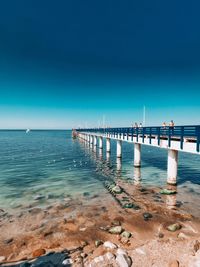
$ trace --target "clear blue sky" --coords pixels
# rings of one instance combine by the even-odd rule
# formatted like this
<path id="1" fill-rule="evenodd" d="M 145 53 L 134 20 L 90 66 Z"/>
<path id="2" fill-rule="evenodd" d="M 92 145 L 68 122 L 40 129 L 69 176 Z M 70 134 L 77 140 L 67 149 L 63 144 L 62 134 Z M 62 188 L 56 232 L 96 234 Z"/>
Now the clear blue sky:
<path id="1" fill-rule="evenodd" d="M 0 128 L 67 128 L 85 126 L 92 127 L 102 123 L 103 116 L 105 116 L 106 124 L 112 126 L 128 126 L 137 121 L 142 121 L 143 106 L 146 105 L 146 119 L 147 125 L 159 125 L 164 121 L 174 119 L 176 124 L 200 124 L 200 28 L 200 1 L 170 1 L 164 2 L 159 0 L 151 1 L 147 0 L 139 1 L 103 1 L 81 0 L 67 1 L 63 0 L 53 1 L 42 0 L 38 1 L 28 0 L 5 0 L 0 5 Z"/>

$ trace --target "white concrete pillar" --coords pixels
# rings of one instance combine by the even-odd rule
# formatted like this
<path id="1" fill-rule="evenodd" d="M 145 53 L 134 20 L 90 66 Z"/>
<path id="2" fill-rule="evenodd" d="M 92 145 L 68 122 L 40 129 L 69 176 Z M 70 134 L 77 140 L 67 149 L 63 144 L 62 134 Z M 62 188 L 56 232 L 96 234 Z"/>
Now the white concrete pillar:
<path id="1" fill-rule="evenodd" d="M 122 156 L 122 141 L 121 140 L 117 140 L 117 158 L 121 158 Z"/>
<path id="2" fill-rule="evenodd" d="M 111 152 L 111 142 L 110 138 L 106 138 L 106 152 Z"/>
<path id="3" fill-rule="evenodd" d="M 141 144 L 135 143 L 134 144 L 134 167 L 140 167 L 141 165 Z"/>
<path id="4" fill-rule="evenodd" d="M 103 137 L 101 136 L 99 136 L 99 148 L 102 149 L 103 149 Z"/>
<path id="5" fill-rule="evenodd" d="M 90 141 L 90 135 L 87 135 L 87 140 L 89 144 Z"/>
<path id="6" fill-rule="evenodd" d="M 167 183 L 170 184 L 175 185 L 177 182 L 177 178 L 178 162 L 178 151 L 176 150 L 169 149 L 168 152 L 168 170 Z"/>
<path id="7" fill-rule="evenodd" d="M 94 136 L 94 146 L 97 146 L 97 136 Z"/>
<path id="8" fill-rule="evenodd" d="M 90 144 L 93 144 L 93 135 L 90 135 Z"/>

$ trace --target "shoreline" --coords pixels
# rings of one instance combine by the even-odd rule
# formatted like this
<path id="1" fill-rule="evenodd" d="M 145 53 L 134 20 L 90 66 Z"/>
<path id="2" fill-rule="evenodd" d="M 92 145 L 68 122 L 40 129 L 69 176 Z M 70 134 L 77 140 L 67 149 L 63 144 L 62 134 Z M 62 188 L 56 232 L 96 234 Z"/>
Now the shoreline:
<path id="1" fill-rule="evenodd" d="M 175 195 L 166 196 L 159 194 L 161 188 L 146 188 L 139 186 L 131 187 L 126 183 L 122 181 L 118 181 L 115 185 L 122 189 L 123 192 L 110 194 L 111 190 L 108 188 L 108 184 L 105 185 L 109 192 L 99 196 L 90 196 L 89 202 L 84 198 L 77 200 L 69 198 L 45 208 L 32 207 L 27 210 L 15 215 L 1 213 L 0 236 L 0 249 L 1 253 L 0 258 L 3 257 L 5 262 L 26 261 L 33 258 L 34 255 L 40 256 L 50 252 L 60 252 L 66 249 L 71 250 L 78 249 L 78 252 L 71 255 L 74 266 L 105 266 L 102 264 L 110 264 L 116 265 L 117 248 L 122 248 L 132 260 L 134 266 L 170 266 L 172 259 L 178 261 L 181 266 L 193 266 L 188 264 L 197 258 L 200 259 L 198 252 L 193 248 L 198 243 L 200 227 L 200 219 L 193 216 L 185 211 L 180 207 L 173 205 L 167 205 L 164 203 L 174 203 Z M 177 223 L 181 228 L 174 231 L 170 231 L 166 228 Z M 106 240 L 118 247 L 111 249 L 105 247 Z M 129 203 L 134 203 L 134 206 L 130 207 L 121 205 L 124 199 Z M 110 234 L 111 228 L 118 228 L 118 232 Z M 105 258 L 109 251 L 113 256 L 109 259 Z M 101 259 L 105 262 L 96 262 Z M 183 252 L 183 249 L 188 250 L 188 252 Z M 159 258 L 162 254 L 162 260 Z"/>

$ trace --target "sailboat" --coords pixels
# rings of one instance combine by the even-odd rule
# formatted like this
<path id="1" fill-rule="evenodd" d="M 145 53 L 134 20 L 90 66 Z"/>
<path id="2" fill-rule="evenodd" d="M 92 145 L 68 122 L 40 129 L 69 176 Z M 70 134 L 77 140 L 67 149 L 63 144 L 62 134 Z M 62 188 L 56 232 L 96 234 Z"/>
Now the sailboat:
<path id="1" fill-rule="evenodd" d="M 30 131 L 29 127 L 26 131 L 26 133 L 29 133 Z"/>

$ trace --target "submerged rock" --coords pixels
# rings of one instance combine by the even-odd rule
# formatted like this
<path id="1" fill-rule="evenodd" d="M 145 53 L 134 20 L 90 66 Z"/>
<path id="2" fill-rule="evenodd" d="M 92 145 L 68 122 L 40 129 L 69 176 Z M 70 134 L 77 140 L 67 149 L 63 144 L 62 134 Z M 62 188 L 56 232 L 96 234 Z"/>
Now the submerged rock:
<path id="1" fill-rule="evenodd" d="M 34 195 L 34 200 L 40 200 L 45 198 L 45 196 L 43 195 L 36 195 L 35 197 Z"/>
<path id="2" fill-rule="evenodd" d="M 123 230 L 121 226 L 114 226 L 116 227 L 112 227 L 109 229 L 109 233 L 114 234 L 121 234 Z"/>
<path id="3" fill-rule="evenodd" d="M 129 202 L 122 205 L 123 208 L 132 208 L 136 210 L 139 210 L 141 208 L 139 206 L 133 203 Z"/>
<path id="4" fill-rule="evenodd" d="M 117 194 L 121 194 L 123 190 L 122 189 L 120 186 L 117 185 L 112 188 L 112 192 L 116 193 Z"/>
<path id="5" fill-rule="evenodd" d="M 176 224 L 172 224 L 167 227 L 167 231 L 168 230 L 172 232 L 174 232 L 181 229 L 182 226 L 178 223 L 174 223 Z"/>
<path id="6" fill-rule="evenodd" d="M 164 189 L 160 191 L 160 194 L 168 195 L 175 194 L 178 192 L 176 190 Z"/>

